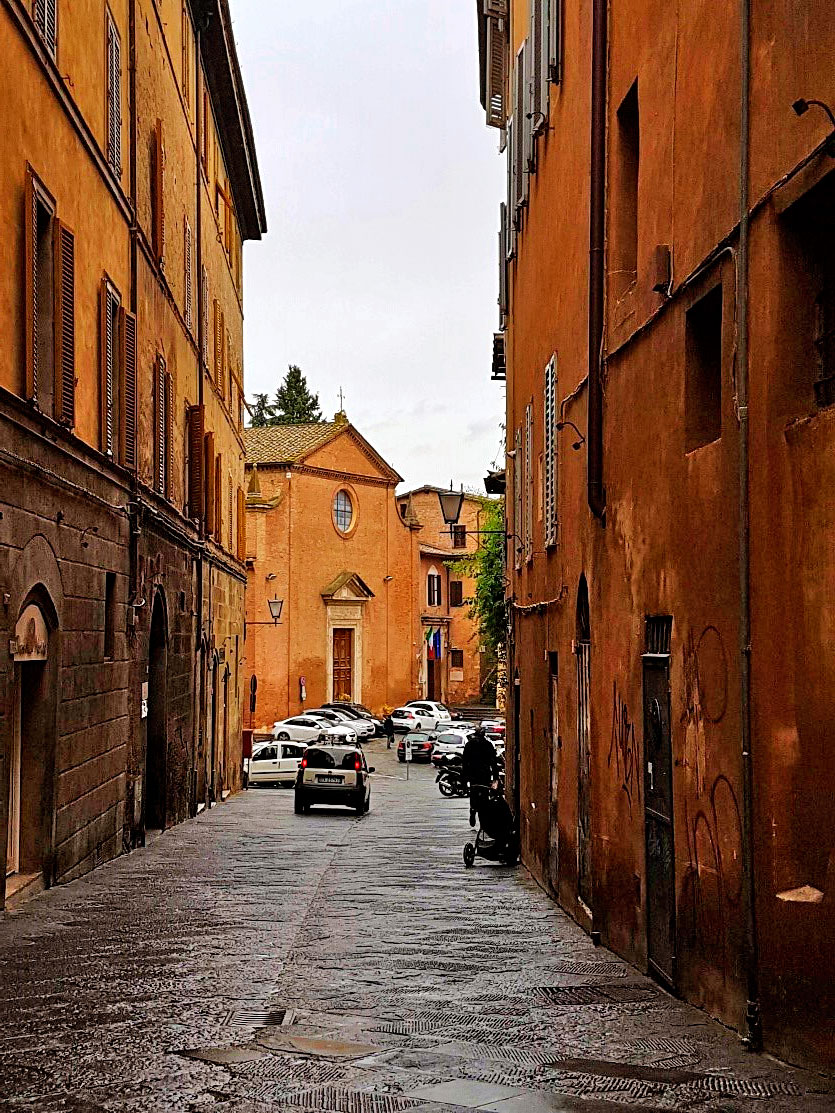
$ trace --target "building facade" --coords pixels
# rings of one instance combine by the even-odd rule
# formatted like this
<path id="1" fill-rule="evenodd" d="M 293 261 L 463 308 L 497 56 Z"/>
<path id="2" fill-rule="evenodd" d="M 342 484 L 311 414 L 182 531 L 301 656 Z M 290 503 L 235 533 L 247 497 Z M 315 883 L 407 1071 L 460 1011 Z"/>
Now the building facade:
<path id="1" fill-rule="evenodd" d="M 483 105 L 490 125 L 500 128 L 508 165 L 508 196 L 500 215 L 500 327 L 494 339 L 494 374 L 507 374 L 509 643 L 509 771 L 527 865 L 580 923 L 674 990 L 768 1047 L 795 1060 L 833 1065 L 835 1033 L 833 774 L 829 743 L 835 634 L 835 522 L 832 496 L 835 437 L 832 127 L 825 111 L 803 97 L 835 103 L 835 25 L 823 0 L 794 5 L 753 1 L 662 9 L 640 0 L 616 8 L 601 0 L 478 0 Z"/>
<path id="2" fill-rule="evenodd" d="M 71 879 L 143 839 L 146 831 L 179 821 L 240 783 L 240 656 L 243 641 L 242 240 L 261 237 L 265 224 L 254 146 L 226 0 L 104 0 L 80 7 L 63 0 L 9 1 L 0 6 L 3 59 L 0 93 L 1 222 L 9 250 L 0 296 L 5 343 L 0 358 L 0 511 L 4 654 L 0 656 L 0 826 L 6 837 L 5 894 Z"/>
<path id="3" fill-rule="evenodd" d="M 452 527 L 445 525 L 438 496 L 440 488 L 424 486 L 397 496 L 399 514 L 411 528 L 420 531 L 417 538 L 417 563 L 414 569 L 415 612 L 418 616 L 418 696 L 451 704 L 476 704 L 482 701 L 482 688 L 495 664 L 482 650 L 477 623 L 470 617 L 468 602 L 476 589 L 474 579 L 456 567 L 456 562 L 477 550 L 484 502 L 482 497 L 466 495 L 463 500 L 458 523 Z"/>
<path id="4" fill-rule="evenodd" d="M 400 478 L 340 412 L 334 421 L 247 429 L 247 589 L 246 684 L 257 683 L 256 709 L 250 718 L 254 727 L 267 727 L 279 719 L 339 698 L 365 704 L 377 712 L 414 696 L 416 683 L 416 627 L 412 577 L 413 533 L 399 515 L 393 493 Z M 283 601 L 280 623 L 273 622 L 269 600 Z"/>

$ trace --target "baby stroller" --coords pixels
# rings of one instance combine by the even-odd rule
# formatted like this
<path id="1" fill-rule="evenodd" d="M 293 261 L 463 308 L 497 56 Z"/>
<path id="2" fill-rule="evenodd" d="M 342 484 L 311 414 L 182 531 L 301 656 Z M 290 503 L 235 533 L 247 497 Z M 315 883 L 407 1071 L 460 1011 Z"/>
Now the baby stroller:
<path id="1" fill-rule="evenodd" d="M 501 792 L 490 786 L 472 785 L 470 789 L 478 789 L 478 793 L 471 793 L 478 801 L 476 807 L 479 825 L 474 841 L 468 841 L 463 848 L 463 859 L 466 867 L 472 867 L 477 856 L 493 861 L 499 861 L 506 865 L 515 865 L 519 858 L 519 838 L 517 826 L 512 812 Z"/>

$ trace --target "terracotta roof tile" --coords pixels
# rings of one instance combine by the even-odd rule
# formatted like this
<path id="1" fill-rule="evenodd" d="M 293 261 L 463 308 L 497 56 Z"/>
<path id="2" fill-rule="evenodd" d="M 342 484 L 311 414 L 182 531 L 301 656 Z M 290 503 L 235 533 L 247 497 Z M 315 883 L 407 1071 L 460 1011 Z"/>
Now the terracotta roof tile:
<path id="1" fill-rule="evenodd" d="M 288 463 L 300 461 L 331 438 L 337 430 L 345 429 L 345 425 L 335 422 L 313 422 L 304 424 L 270 426 L 244 429 L 244 436 L 247 464 L 267 463 Z"/>

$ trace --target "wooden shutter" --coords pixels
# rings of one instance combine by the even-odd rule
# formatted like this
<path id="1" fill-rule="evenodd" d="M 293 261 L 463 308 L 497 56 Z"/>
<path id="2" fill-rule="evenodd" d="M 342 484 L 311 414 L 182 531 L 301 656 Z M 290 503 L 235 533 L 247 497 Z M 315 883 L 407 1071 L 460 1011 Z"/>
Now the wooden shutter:
<path id="1" fill-rule="evenodd" d="M 114 430 L 113 426 L 115 377 L 116 338 L 113 333 L 113 315 L 111 309 L 113 298 L 107 279 L 103 279 L 100 288 L 100 411 L 101 451 L 109 456 L 114 457 Z"/>
<path id="2" fill-rule="evenodd" d="M 514 547 L 514 561 L 516 568 L 520 567 L 523 544 L 524 525 L 522 515 L 523 502 L 522 497 L 523 473 L 522 440 L 522 426 L 516 428 L 515 434 L 513 468 L 514 474 L 514 513 L 513 532 L 515 536 L 512 540 Z"/>
<path id="3" fill-rule="evenodd" d="M 220 311 L 220 307 L 215 297 L 215 356 L 214 369 L 212 375 L 216 387 L 220 380 L 220 359 L 222 359 L 223 333 L 223 315 Z"/>
<path id="4" fill-rule="evenodd" d="M 208 327 L 209 323 L 208 300 L 208 279 L 205 265 L 201 265 L 201 272 L 202 321 L 202 351 L 201 353 L 203 366 L 208 369 Z"/>
<path id="5" fill-rule="evenodd" d="M 529 95 L 532 134 L 537 134 L 543 123 L 543 41 L 544 37 L 543 16 L 547 10 L 548 0 L 530 0 L 530 33 L 529 42 L 530 64 Z"/>
<path id="6" fill-rule="evenodd" d="M 191 53 L 191 23 L 189 18 L 186 4 L 184 0 L 182 7 L 182 80 L 181 85 L 185 104 L 190 107 L 191 67 L 190 57 Z"/>
<path id="7" fill-rule="evenodd" d="M 515 124 L 512 120 L 508 122 L 507 134 L 508 138 L 507 147 L 507 208 L 506 217 L 507 225 L 506 248 L 506 257 L 509 262 L 515 254 L 516 242 L 515 197 Z"/>
<path id="8" fill-rule="evenodd" d="M 204 515 L 205 498 L 204 479 L 204 406 L 196 405 L 188 408 L 187 428 L 189 459 L 189 473 L 188 477 L 189 487 L 188 496 L 189 516 L 194 519 L 202 519 Z"/>
<path id="9" fill-rule="evenodd" d="M 237 556 L 240 561 L 244 561 L 246 556 L 246 500 L 243 488 L 239 487 L 237 490 Z"/>
<path id="10" fill-rule="evenodd" d="M 215 538 L 219 545 L 223 543 L 223 517 L 224 509 L 223 494 L 222 471 L 222 455 L 219 451 L 215 457 L 215 478 L 214 482 L 215 496 Z"/>
<path id="11" fill-rule="evenodd" d="M 165 455 L 166 437 L 165 392 L 166 361 L 162 355 L 158 354 L 155 363 L 155 379 L 154 388 L 155 404 L 154 437 L 154 487 L 158 494 L 165 494 Z"/>
<path id="12" fill-rule="evenodd" d="M 226 384 L 228 385 L 228 395 L 227 400 L 231 414 L 233 401 L 233 369 L 232 346 L 231 333 L 227 331 L 226 336 L 226 363 L 224 375 Z M 226 389 L 223 394 L 226 396 Z"/>
<path id="13" fill-rule="evenodd" d="M 547 37 L 548 55 L 548 79 L 555 84 L 561 82 L 562 62 L 562 0 L 547 0 L 549 10 L 548 15 L 548 33 Z"/>
<path id="14" fill-rule="evenodd" d="M 205 531 L 207 536 L 213 535 L 215 530 L 215 470 L 214 447 L 214 436 L 213 432 L 206 432 L 204 442 L 205 507 Z"/>
<path id="15" fill-rule="evenodd" d="M 107 12 L 107 110 L 108 114 L 107 147 L 108 162 L 116 175 L 121 177 L 121 47 L 119 34 L 109 10 Z"/>
<path id="16" fill-rule="evenodd" d="M 38 207 L 33 177 L 31 172 L 27 170 L 25 181 L 24 224 L 25 258 L 25 328 L 26 332 L 25 353 L 25 398 L 37 403 L 38 375 L 38 285 L 37 281 L 38 263 L 38 242 L 37 231 Z"/>
<path id="17" fill-rule="evenodd" d="M 187 217 L 184 217 L 184 236 L 185 302 L 184 313 L 186 326 L 189 332 L 193 330 L 192 296 L 192 238 L 191 229 Z"/>
<path id="18" fill-rule="evenodd" d="M 509 47 L 508 34 L 509 30 L 507 18 L 496 15 L 486 15 L 486 103 L 487 125 L 503 129 L 507 119 L 507 63 Z"/>
<path id="19" fill-rule="evenodd" d="M 75 379 L 75 333 L 74 302 L 75 250 L 74 234 L 68 227 L 56 219 L 54 225 L 54 266 L 55 322 L 54 334 L 55 346 L 55 417 L 70 428 L 74 425 Z"/>
<path id="20" fill-rule="evenodd" d="M 152 231 L 154 252 L 160 267 L 164 269 L 165 261 L 165 216 L 164 212 L 165 188 L 165 164 L 166 158 L 163 131 L 163 123 L 161 119 L 157 119 L 154 134 L 154 150 L 153 169 L 154 179 L 153 202 L 153 224 Z"/>
<path id="21" fill-rule="evenodd" d="M 556 441 L 556 359 L 552 357 L 545 369 L 544 400 L 544 495 L 545 545 L 550 546 L 556 544 L 557 536 Z"/>
<path id="22" fill-rule="evenodd" d="M 137 370 L 136 365 L 137 347 L 136 316 L 122 308 L 120 315 L 121 332 L 120 373 L 121 377 L 120 390 L 121 397 L 120 416 L 120 455 L 122 466 L 134 472 L 137 466 L 136 441 L 137 406 Z"/>
<path id="23" fill-rule="evenodd" d="M 234 492 L 232 475 L 228 475 L 228 506 L 227 510 L 228 518 L 228 550 L 232 552 L 235 544 L 234 521 L 235 501 L 233 496 Z"/>
<path id="24" fill-rule="evenodd" d="M 525 466 L 524 477 L 524 533 L 523 531 L 525 556 L 528 561 L 532 558 L 533 485 L 533 469 L 532 458 L 533 446 L 532 442 L 533 412 L 533 406 L 530 402 L 526 407 L 525 414 L 524 457 Z"/>
<path id="25" fill-rule="evenodd" d="M 164 494 L 167 499 L 173 499 L 173 421 L 174 399 L 173 379 L 170 372 L 166 372 L 164 380 Z"/>
<path id="26" fill-rule="evenodd" d="M 524 120 L 524 166 L 526 172 L 523 179 L 523 200 L 527 202 L 529 191 L 530 177 L 535 171 L 534 121 L 533 108 L 534 64 L 534 52 L 530 36 L 522 45 L 525 99 Z"/>

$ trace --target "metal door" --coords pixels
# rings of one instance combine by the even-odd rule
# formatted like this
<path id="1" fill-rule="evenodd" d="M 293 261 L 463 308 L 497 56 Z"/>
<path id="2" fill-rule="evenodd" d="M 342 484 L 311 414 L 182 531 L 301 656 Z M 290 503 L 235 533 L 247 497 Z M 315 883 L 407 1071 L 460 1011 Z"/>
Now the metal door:
<path id="1" fill-rule="evenodd" d="M 673 808 L 672 753 L 670 714 L 669 656 L 665 654 L 650 654 L 643 657 L 643 712 L 644 734 L 647 939 L 648 960 L 651 971 L 671 987 L 675 987 L 675 889 Z"/>
<path id="2" fill-rule="evenodd" d="M 549 849 L 551 884 L 554 890 L 558 890 L 559 878 L 559 823 L 558 808 L 559 786 L 559 746 L 558 662 L 557 653 L 550 653 L 549 657 L 550 663 L 550 743 L 551 762 L 549 834 Z"/>
<path id="3" fill-rule="evenodd" d="M 337 701 L 341 700 L 350 702 L 353 698 L 352 670 L 353 660 L 353 629 L 333 629 L 333 698 Z"/>
<path id="4" fill-rule="evenodd" d="M 592 907 L 591 826 L 590 782 L 590 642 L 581 641 L 576 644 L 578 703 L 577 727 L 578 739 L 578 833 L 577 837 L 578 869 L 578 896 L 589 911 Z"/>

